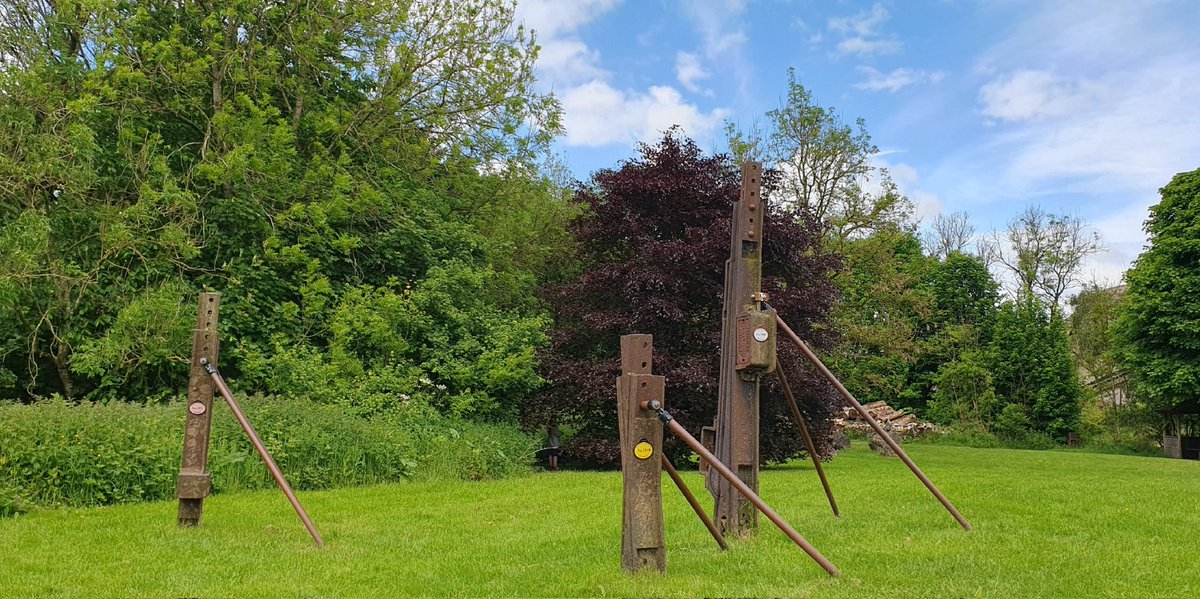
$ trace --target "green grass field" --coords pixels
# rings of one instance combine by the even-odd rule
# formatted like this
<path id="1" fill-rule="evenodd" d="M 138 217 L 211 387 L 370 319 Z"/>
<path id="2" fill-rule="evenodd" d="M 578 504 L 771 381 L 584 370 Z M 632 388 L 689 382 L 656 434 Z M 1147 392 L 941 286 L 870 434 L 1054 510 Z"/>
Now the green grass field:
<path id="1" fill-rule="evenodd" d="M 965 533 L 899 462 L 856 447 L 827 466 L 844 517 L 834 520 L 808 462 L 763 472 L 762 496 L 844 572 L 833 580 L 762 517 L 760 533 L 722 554 L 664 475 L 669 573 L 628 575 L 619 566 L 620 474 L 561 471 L 494 482 L 404 484 L 301 494 L 301 498 L 329 545 L 316 550 L 281 493 L 261 492 L 210 497 L 201 529 L 176 530 L 174 502 L 79 510 L 46 510 L 0 522 L 0 597 L 162 597 L 627 596 L 850 597 L 1194 597 L 1200 595 L 1200 462 L 1063 452 L 1039 452 L 916 445 L 909 452 L 976 528 Z M 709 497 L 695 471 L 684 476 L 702 501 Z"/>

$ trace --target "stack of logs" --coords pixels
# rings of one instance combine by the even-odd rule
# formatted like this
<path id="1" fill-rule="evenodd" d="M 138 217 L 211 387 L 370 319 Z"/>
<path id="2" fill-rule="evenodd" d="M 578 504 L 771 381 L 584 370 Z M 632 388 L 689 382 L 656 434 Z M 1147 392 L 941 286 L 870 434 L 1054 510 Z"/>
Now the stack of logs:
<path id="1" fill-rule="evenodd" d="M 897 410 L 888 405 L 885 401 L 877 401 L 863 405 L 869 414 L 898 442 L 902 442 L 906 439 L 922 436 L 929 432 L 937 429 L 936 425 L 921 421 L 913 414 L 907 412 L 903 409 Z M 889 456 L 895 455 L 887 445 L 878 436 L 867 422 L 854 409 L 846 408 L 842 418 L 835 419 L 835 424 L 841 427 L 844 431 L 854 433 L 868 437 L 870 447 L 882 455 Z"/>

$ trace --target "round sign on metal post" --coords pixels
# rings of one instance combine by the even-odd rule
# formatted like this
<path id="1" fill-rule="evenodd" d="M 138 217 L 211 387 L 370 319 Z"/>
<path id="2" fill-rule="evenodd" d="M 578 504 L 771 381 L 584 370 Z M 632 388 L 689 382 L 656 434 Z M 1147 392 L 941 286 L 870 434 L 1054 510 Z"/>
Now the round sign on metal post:
<path id="1" fill-rule="evenodd" d="M 654 452 L 653 445 L 644 439 L 635 445 L 634 450 L 634 454 L 638 459 L 643 460 L 650 458 Z"/>
<path id="2" fill-rule="evenodd" d="M 754 339 L 759 342 L 764 342 L 768 340 L 769 334 L 765 327 L 759 327 L 754 330 L 753 335 Z"/>
<path id="3" fill-rule="evenodd" d="M 189 405 L 189 412 L 194 415 L 200 415 L 204 414 L 207 408 L 203 403 L 199 402 L 195 402 Z"/>

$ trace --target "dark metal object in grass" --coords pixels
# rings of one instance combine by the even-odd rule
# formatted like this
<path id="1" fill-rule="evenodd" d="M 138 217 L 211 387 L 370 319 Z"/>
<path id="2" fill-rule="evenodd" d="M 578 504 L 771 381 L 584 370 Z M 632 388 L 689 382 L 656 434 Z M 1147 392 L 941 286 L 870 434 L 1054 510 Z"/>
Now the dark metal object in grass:
<path id="1" fill-rule="evenodd" d="M 680 439 L 704 459 L 709 460 L 710 471 L 716 471 L 749 502 L 771 521 L 831 576 L 839 576 L 840 572 L 836 567 L 784 520 L 751 489 L 689 433 L 657 402 L 648 402 L 642 407 L 657 413 L 660 420 Z"/>
<path id="2" fill-rule="evenodd" d="M 776 368 L 776 374 L 798 425 L 812 461 L 814 465 L 834 515 L 840 518 L 840 513 L 828 482 L 819 456 L 805 421 L 800 411 L 796 400 L 782 368 Z"/>
<path id="3" fill-rule="evenodd" d="M 292 489 L 231 393 L 223 378 L 214 366 L 206 358 L 202 358 L 198 361 L 211 378 L 216 388 L 228 404 L 242 428 L 249 438 L 261 458 L 268 468 L 276 483 L 285 495 L 318 547 L 323 547 L 324 543 L 311 520 L 299 502 Z"/>
<path id="4" fill-rule="evenodd" d="M 969 531 L 973 528 L 959 512 L 907 455 L 899 445 L 882 427 L 801 339 L 790 328 L 781 318 L 777 317 L 778 328 L 791 340 L 806 357 L 873 429 L 876 433 L 896 454 L 965 530 Z"/>
<path id="5" fill-rule="evenodd" d="M 661 459 L 662 465 L 694 511 L 704 524 L 722 550 L 728 550 L 728 546 L 720 532 L 699 503 L 673 465 L 667 456 L 664 454 Z"/>

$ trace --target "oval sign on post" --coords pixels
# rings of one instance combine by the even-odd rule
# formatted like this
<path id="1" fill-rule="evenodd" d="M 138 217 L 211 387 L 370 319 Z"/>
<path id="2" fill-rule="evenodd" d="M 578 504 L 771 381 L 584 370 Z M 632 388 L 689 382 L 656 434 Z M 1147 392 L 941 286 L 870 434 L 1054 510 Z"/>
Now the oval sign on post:
<path id="1" fill-rule="evenodd" d="M 769 338 L 769 334 L 767 330 L 763 327 L 759 327 L 754 330 L 753 335 L 754 339 L 759 342 L 765 342 Z"/>
<path id="2" fill-rule="evenodd" d="M 202 415 L 206 411 L 206 407 L 203 403 L 199 402 L 195 402 L 189 405 L 189 412 L 194 415 Z"/>
<path id="3" fill-rule="evenodd" d="M 652 446 L 648 441 L 642 440 L 634 446 L 634 454 L 638 459 L 645 460 L 652 456 L 654 451 Z"/>

